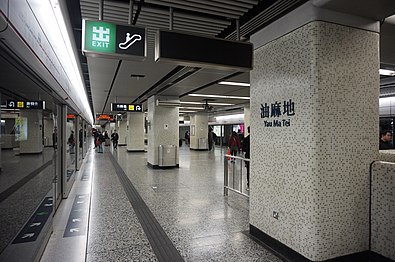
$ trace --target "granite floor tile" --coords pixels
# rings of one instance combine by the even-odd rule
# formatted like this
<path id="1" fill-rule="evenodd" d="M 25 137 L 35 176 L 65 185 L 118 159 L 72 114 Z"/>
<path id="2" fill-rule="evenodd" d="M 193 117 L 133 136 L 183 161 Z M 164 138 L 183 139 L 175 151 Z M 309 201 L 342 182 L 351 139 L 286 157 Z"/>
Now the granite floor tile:
<path id="1" fill-rule="evenodd" d="M 249 222 L 249 202 L 247 198 L 231 193 L 227 196 L 223 196 L 223 162 L 224 150 L 218 148 L 211 152 L 190 151 L 188 147 L 180 147 L 179 168 L 161 170 L 148 168 L 146 163 L 147 153 L 127 153 L 125 147 L 120 147 L 114 155 L 124 172 L 173 244 L 185 261 L 246 261 L 279 262 L 279 259 L 248 236 Z M 156 256 L 138 217 L 125 192 L 108 154 L 97 154 L 91 151 L 92 157 L 92 173 L 91 177 L 92 187 L 92 198 L 89 217 L 89 228 L 87 238 L 86 261 L 157 261 Z M 138 208 L 144 206 L 139 203 Z"/>

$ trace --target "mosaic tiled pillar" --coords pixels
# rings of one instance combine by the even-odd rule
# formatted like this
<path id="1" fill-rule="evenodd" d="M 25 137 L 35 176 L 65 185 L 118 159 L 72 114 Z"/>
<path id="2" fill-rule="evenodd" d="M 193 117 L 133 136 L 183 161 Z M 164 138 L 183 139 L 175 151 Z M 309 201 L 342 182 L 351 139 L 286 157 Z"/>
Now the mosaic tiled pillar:
<path id="1" fill-rule="evenodd" d="M 148 166 L 154 167 L 154 168 L 158 167 L 159 161 L 159 145 L 173 145 L 177 147 L 176 158 L 176 167 L 179 163 L 179 152 L 178 148 L 179 142 L 179 108 L 175 106 L 156 106 L 156 98 L 157 97 L 153 96 L 148 99 L 147 105 L 148 103 L 148 134 L 147 161 Z"/>
<path id="2" fill-rule="evenodd" d="M 254 53 L 254 68 L 251 74 L 251 145 L 250 224 L 280 242 L 314 262 L 368 250 L 369 244 L 369 165 L 378 156 L 378 149 L 379 41 L 378 33 L 327 22 L 315 21 L 306 24 L 256 49 Z"/>
<path id="3" fill-rule="evenodd" d="M 395 163 L 383 162 L 375 162 L 372 166 L 372 191 L 371 212 L 372 216 L 371 221 L 371 250 L 390 259 L 395 260 L 395 223 L 394 219 L 395 215 L 395 203 L 394 199 L 395 191 Z"/>
<path id="4" fill-rule="evenodd" d="M 128 128 L 127 143 L 127 150 L 130 151 L 144 151 L 144 113 L 132 112 L 128 112 L 127 115 Z"/>
<path id="5" fill-rule="evenodd" d="M 118 144 L 121 145 L 126 145 L 127 133 L 127 119 L 124 119 L 124 118 L 120 121 L 118 121 L 118 133 L 119 137 Z"/>
<path id="6" fill-rule="evenodd" d="M 247 130 L 248 126 L 250 126 L 250 117 L 251 113 L 250 106 L 245 106 L 244 109 L 244 135 L 245 137 L 249 135 L 249 134 Z"/>
<path id="7" fill-rule="evenodd" d="M 208 114 L 206 113 L 198 113 L 200 114 L 195 114 L 190 117 L 190 149 L 201 150 L 207 150 L 208 148 Z"/>

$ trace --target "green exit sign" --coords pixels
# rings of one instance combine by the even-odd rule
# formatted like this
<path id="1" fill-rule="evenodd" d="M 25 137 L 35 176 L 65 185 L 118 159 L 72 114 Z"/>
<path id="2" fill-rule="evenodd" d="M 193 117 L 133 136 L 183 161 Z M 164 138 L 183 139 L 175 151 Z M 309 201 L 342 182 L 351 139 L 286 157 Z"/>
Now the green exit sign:
<path id="1" fill-rule="evenodd" d="M 86 56 L 113 56 L 118 57 L 120 56 L 124 58 L 131 57 L 134 59 L 144 59 L 146 55 L 146 29 L 127 25 L 114 24 L 109 22 L 88 20 L 83 20 L 82 50 Z"/>
<path id="2" fill-rule="evenodd" d="M 98 21 L 85 21 L 85 33 L 84 50 L 87 51 L 109 53 L 115 53 L 116 49 L 116 25 L 109 23 Z"/>

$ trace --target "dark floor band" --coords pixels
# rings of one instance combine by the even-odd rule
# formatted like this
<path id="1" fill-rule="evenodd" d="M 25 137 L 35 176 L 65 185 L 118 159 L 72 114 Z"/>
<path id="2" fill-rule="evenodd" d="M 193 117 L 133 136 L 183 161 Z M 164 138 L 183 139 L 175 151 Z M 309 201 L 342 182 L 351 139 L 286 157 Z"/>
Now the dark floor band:
<path id="1" fill-rule="evenodd" d="M 118 177 L 132 206 L 147 237 L 156 256 L 159 261 L 170 261 L 168 262 L 184 261 L 182 257 L 169 238 L 154 216 L 122 169 L 116 160 L 111 153 L 106 153 L 109 155 L 115 169 Z"/>
<path id="2" fill-rule="evenodd" d="M 50 160 L 37 169 L 33 171 L 29 174 L 11 186 L 4 191 L 0 193 L 0 203 L 3 201 L 15 192 L 41 172 L 47 167 L 52 164 L 52 160 Z"/>

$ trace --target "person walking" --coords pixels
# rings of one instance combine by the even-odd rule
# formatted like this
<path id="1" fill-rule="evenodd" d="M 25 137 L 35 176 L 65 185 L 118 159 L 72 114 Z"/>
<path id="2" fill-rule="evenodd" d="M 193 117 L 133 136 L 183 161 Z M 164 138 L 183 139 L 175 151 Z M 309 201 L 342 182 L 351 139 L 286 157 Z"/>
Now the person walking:
<path id="1" fill-rule="evenodd" d="M 99 130 L 98 132 L 98 136 L 96 144 L 98 147 L 98 153 L 103 153 L 103 145 L 102 145 L 105 140 L 104 136 Z"/>
<path id="2" fill-rule="evenodd" d="M 231 153 L 232 156 L 237 156 L 238 151 L 242 150 L 241 149 L 241 143 L 238 134 L 234 131 L 233 131 L 228 143 Z M 233 158 L 231 158 L 231 163 L 235 163 L 235 159 Z"/>
<path id="3" fill-rule="evenodd" d="M 117 149 L 118 144 L 119 136 L 116 130 L 114 130 L 114 131 L 111 135 L 111 139 L 113 144 L 113 148 L 116 149 Z"/>

